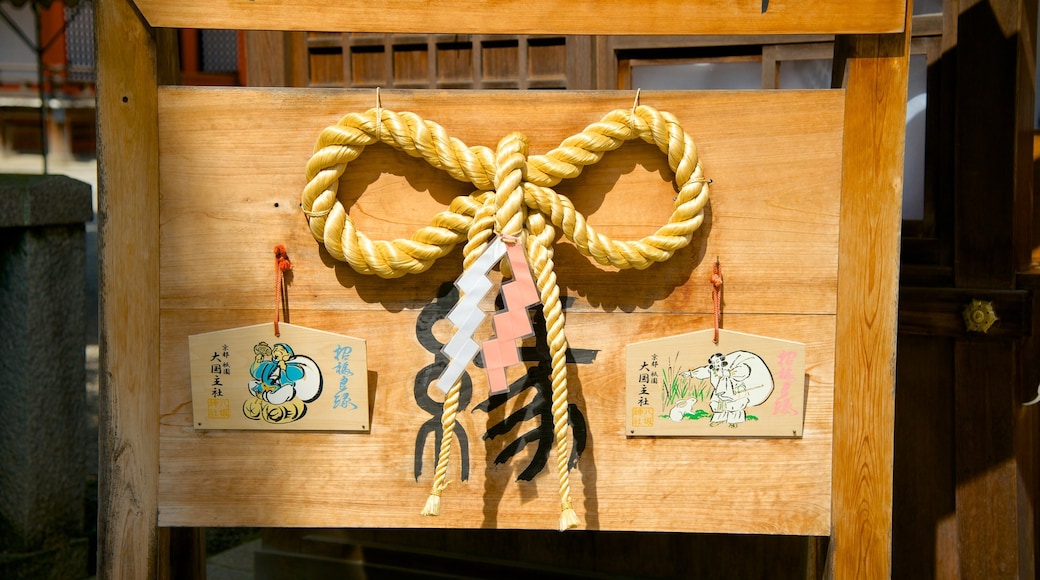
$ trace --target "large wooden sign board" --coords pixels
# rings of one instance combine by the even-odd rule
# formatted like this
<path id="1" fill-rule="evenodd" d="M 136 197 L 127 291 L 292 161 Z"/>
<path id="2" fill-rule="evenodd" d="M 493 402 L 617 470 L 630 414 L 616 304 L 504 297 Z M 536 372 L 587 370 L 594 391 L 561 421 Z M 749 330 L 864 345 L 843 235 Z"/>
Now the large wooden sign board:
<path id="1" fill-rule="evenodd" d="M 624 454 L 602 442 L 622 440 L 609 397 L 586 407 L 594 434 L 572 481 L 582 522 L 588 528 L 667 529 L 830 534 L 834 575 L 884 578 L 891 574 L 892 423 L 903 137 L 911 16 L 905 0 L 745 2 L 714 0 L 595 3 L 595 18 L 530 18 L 527 14 L 557 14 L 557 0 L 470 4 L 463 19 L 436 3 L 396 3 L 390 11 L 352 3 L 333 17 L 302 0 L 178 4 L 174 15 L 158 2 L 103 0 L 95 6 L 98 44 L 99 234 L 101 294 L 101 417 L 98 568 L 108 577 L 151 577 L 165 554 L 162 525 L 428 525 L 402 505 L 422 492 L 376 493 L 383 481 L 409 471 L 408 446 L 390 433 L 397 420 L 414 421 L 404 389 L 416 362 L 380 354 L 373 362 L 373 431 L 359 448 L 357 435 L 195 433 L 188 415 L 184 336 L 215 329 L 217 317 L 262 321 L 248 306 L 263 284 L 243 275 L 249 293 L 224 315 L 211 305 L 230 302 L 216 276 L 182 285 L 161 257 L 189 265 L 187 221 L 202 218 L 214 240 L 215 220 L 245 250 L 284 236 L 277 228 L 298 220 L 291 207 L 310 137 L 301 127 L 319 128 L 350 109 L 368 109 L 371 100 L 338 93 L 237 93 L 196 99 L 198 118 L 188 97 L 157 89 L 178 57 L 169 41 L 176 26 L 249 30 L 307 30 L 318 13 L 320 28 L 345 32 L 399 32 L 413 30 L 480 33 L 603 34 L 620 24 L 624 34 L 836 34 L 836 63 L 847 90 L 828 109 L 775 94 L 662 97 L 654 104 L 685 117 L 695 108 L 707 130 L 690 130 L 710 155 L 710 172 L 717 180 L 708 226 L 751 222 L 724 202 L 737 180 L 764 194 L 771 209 L 798 210 L 782 231 L 820 234 L 819 246 L 834 249 L 837 222 L 843 231 L 838 243 L 838 306 L 810 291 L 796 309 L 819 317 L 819 328 L 793 332 L 807 337 L 808 378 L 805 436 L 799 440 L 699 442 L 674 448 L 659 440 L 626 441 Z M 703 251 L 687 250 L 689 271 L 661 269 L 640 273 L 605 273 L 560 251 L 561 280 L 572 300 L 568 332 L 577 347 L 595 340 L 602 352 L 620 353 L 622 335 L 652 336 L 703 329 L 708 321 L 702 293 L 686 282 L 704 273 Z M 336 276 L 330 288 L 291 295 L 300 316 L 329 327 L 377 327 L 388 314 L 400 317 L 429 302 L 429 281 L 448 272 L 402 281 L 396 298 L 324 259 L 301 263 L 312 272 Z M 544 483 L 498 494 L 512 476 L 490 466 L 451 488 L 455 496 L 436 525 L 547 526 L 529 507 L 550 494 Z M 471 111 L 482 103 L 478 126 L 520 128 L 514 103 L 455 94 L 437 106 L 408 99 L 409 105 L 451 127 L 452 110 Z M 727 317 L 727 327 L 774 335 L 789 321 L 774 299 L 762 293 Z M 615 359 L 597 354 L 596 377 L 575 368 L 578 405 L 618 377 Z M 555 96 L 540 115 L 574 120 L 573 111 L 601 115 L 594 99 L 564 106 L 571 96 Z M 676 471 L 707 475 L 667 490 L 679 499 L 666 505 L 645 485 Z M 844 137 L 818 123 L 844 102 Z M 802 276 L 802 289 L 831 289 L 834 277 L 830 266 L 822 277 Z M 293 502 L 274 506 L 257 489 L 293 489 Z M 755 484 L 754 493 L 721 490 L 725 479 Z M 791 468 L 782 487 L 771 470 L 784 457 Z M 609 290 L 627 284 L 638 298 L 620 302 Z M 593 204 L 610 206 L 617 196 L 591 190 Z M 641 459 L 671 450 L 669 467 Z M 738 445 L 755 451 L 735 462 L 727 451 Z M 354 465 L 377 465 L 363 484 Z M 244 201 L 265 206 L 262 211 L 229 209 Z M 236 260 L 222 260 L 216 267 L 246 271 Z M 836 221 L 828 203 L 836 203 L 841 191 L 841 213 Z M 636 227 L 628 211 L 616 228 Z M 216 151 L 229 154 L 229 161 L 206 157 Z M 743 241 L 757 239 L 758 231 L 744 230 Z M 503 17 L 522 4 L 523 17 Z M 635 17 L 661 9 L 667 17 Z M 708 229 L 708 243 L 726 245 Z M 561 274 L 583 279 L 580 289 Z M 296 234 L 288 243 L 313 243 Z M 229 474 L 247 466 L 240 480 Z"/>
<path id="2" fill-rule="evenodd" d="M 511 455 L 519 436 L 548 429 L 533 412 L 507 430 L 502 422 L 539 398 L 530 390 L 500 405 L 489 405 L 484 371 L 471 365 L 472 387 L 458 416 L 468 452 L 455 450 L 441 517 L 420 517 L 434 468 L 434 431 L 440 418 L 429 368 L 453 327 L 444 317 L 456 298 L 451 283 L 462 270 L 458 248 L 424 273 L 391 280 L 362 275 L 332 259 L 311 237 L 298 203 L 317 132 L 349 113 L 375 107 L 375 91 L 226 90 L 159 88 L 161 361 L 159 524 L 165 526 L 321 526 L 554 528 L 558 519 L 557 480 L 550 469 L 537 473 L 551 446 L 535 439 Z M 556 244 L 556 271 L 565 300 L 571 402 L 576 413 L 575 444 L 584 451 L 571 475 L 572 495 L 582 526 L 589 529 L 828 535 L 831 525 L 831 449 L 843 105 L 843 91 L 642 93 L 640 102 L 674 114 L 696 142 L 707 176 L 714 180 L 705 222 L 688 248 L 644 271 L 616 271 L 593 264 L 564 241 Z M 292 323 L 366 340 L 371 419 L 368 433 L 199 431 L 192 422 L 187 336 L 265 321 L 272 297 L 269 253 L 275 244 L 287 245 L 295 269 L 287 297 Z M 630 438 L 626 436 L 625 349 L 628 344 L 712 327 L 710 273 L 716 255 L 725 265 L 725 328 L 805 343 L 804 429 L 800 438 Z M 526 133 L 532 154 L 546 152 L 613 109 L 632 107 L 633 93 L 483 93 L 382 91 L 380 106 L 433 120 L 466 144 L 492 147 L 508 131 Z M 351 162 L 338 192 L 359 229 L 375 239 L 407 238 L 455 198 L 474 188 L 382 144 L 372 146 Z M 666 222 L 675 193 L 665 157 L 651 145 L 631 141 L 557 187 L 598 230 L 616 239 L 639 239 Z M 277 497 L 260 499 L 256 490 L 278 490 Z M 536 352 L 536 338 L 523 343 Z M 496 309 L 490 296 L 482 307 Z"/>

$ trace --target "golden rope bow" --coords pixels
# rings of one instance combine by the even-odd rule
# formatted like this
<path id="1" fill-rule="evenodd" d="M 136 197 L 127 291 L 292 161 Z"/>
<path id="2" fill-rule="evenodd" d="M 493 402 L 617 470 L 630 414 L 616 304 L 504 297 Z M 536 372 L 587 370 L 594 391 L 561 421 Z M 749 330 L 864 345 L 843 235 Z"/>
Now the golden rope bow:
<path id="1" fill-rule="evenodd" d="M 527 139 L 517 132 L 502 138 L 495 152 L 483 146 L 469 147 L 446 133 L 442 126 L 408 112 L 397 113 L 377 107 L 364 113 L 351 113 L 321 132 L 306 170 L 308 182 L 302 194 L 302 207 L 314 237 L 335 258 L 347 263 L 358 272 L 389 278 L 422 272 L 464 240 L 464 268 L 472 264 L 486 248 L 495 233 L 521 237 L 542 302 L 551 357 L 552 409 L 561 501 L 560 531 L 579 525 L 571 504 L 568 469 L 569 453 L 565 326 L 553 262 L 556 227 L 583 253 L 602 265 L 642 269 L 667 259 L 689 243 L 701 223 L 709 191 L 693 141 L 671 114 L 641 105 L 629 110 L 616 109 L 545 155 L 527 156 Z M 471 183 L 478 189 L 471 195 L 457 197 L 425 227 L 414 233 L 410 239 L 372 240 L 357 229 L 337 196 L 339 181 L 349 163 L 358 157 L 366 146 L 380 141 L 445 171 L 458 180 Z M 605 153 L 636 137 L 654 145 L 667 155 L 678 191 L 669 221 L 652 235 L 636 241 L 616 241 L 595 231 L 567 197 L 550 189 L 565 178 L 577 177 L 584 167 L 598 162 Z M 442 440 L 431 494 L 423 515 L 436 515 L 440 509 L 440 495 L 447 484 L 446 474 L 462 381 L 458 380 L 447 390 L 442 417 Z"/>

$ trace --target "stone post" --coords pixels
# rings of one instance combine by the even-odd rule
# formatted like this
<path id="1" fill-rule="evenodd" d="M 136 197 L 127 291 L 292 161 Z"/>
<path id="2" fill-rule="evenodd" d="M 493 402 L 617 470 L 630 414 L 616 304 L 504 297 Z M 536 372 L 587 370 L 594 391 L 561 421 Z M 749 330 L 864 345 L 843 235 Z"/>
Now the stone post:
<path id="1" fill-rule="evenodd" d="M 66 176 L 0 175 L 0 578 L 79 578 L 87 575 L 87 542 L 84 536 L 84 507 L 86 454 L 85 427 L 85 297 L 86 265 L 85 223 L 92 219 L 91 186 Z"/>

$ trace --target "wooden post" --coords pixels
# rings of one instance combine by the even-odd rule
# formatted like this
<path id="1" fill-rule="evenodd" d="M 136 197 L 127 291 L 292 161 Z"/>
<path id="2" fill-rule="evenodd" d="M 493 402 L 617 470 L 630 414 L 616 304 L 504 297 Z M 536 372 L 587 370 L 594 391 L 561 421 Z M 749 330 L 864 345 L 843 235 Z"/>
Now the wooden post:
<path id="1" fill-rule="evenodd" d="M 160 77 L 159 57 L 153 32 L 143 21 L 130 0 L 102 0 L 96 4 L 98 149 L 99 165 L 99 232 L 100 336 L 98 576 L 105 578 L 150 578 L 156 575 L 157 528 L 159 323 L 158 234 L 157 82 Z"/>
<path id="2" fill-rule="evenodd" d="M 863 35 L 838 38 L 835 61 L 847 56 L 843 188 L 839 253 L 838 309 L 836 350 L 833 464 L 832 566 L 835 578 L 883 578 L 891 576 L 891 551 L 895 349 L 903 168 L 911 6 L 908 2 L 905 31 L 888 35 Z"/>

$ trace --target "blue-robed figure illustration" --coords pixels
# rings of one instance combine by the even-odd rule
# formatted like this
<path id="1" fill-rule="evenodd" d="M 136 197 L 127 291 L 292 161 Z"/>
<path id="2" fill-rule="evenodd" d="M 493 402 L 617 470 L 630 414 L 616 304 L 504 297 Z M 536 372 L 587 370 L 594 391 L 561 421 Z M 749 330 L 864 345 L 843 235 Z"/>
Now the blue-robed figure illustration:
<path id="1" fill-rule="evenodd" d="M 290 345 L 280 342 L 271 347 L 265 342 L 261 342 L 254 346 L 254 360 L 250 367 L 251 380 L 249 386 L 250 393 L 255 398 L 246 402 L 243 408 L 244 414 L 253 419 L 261 419 L 274 423 L 292 422 L 302 417 L 306 412 L 306 403 L 312 402 L 320 395 L 322 387 L 322 376 L 317 364 L 310 357 L 295 354 Z"/>

